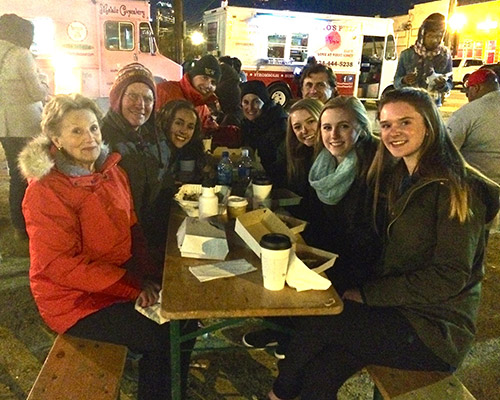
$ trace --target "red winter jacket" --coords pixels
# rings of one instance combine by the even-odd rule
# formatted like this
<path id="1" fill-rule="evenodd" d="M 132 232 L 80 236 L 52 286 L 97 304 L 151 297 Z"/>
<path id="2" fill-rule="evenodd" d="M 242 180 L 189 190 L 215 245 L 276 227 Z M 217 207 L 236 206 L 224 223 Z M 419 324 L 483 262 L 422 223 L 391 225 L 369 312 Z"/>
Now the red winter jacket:
<path id="1" fill-rule="evenodd" d="M 96 164 L 98 172 L 82 176 L 75 166 L 66 165 L 60 152 L 49 150 L 46 139 L 40 138 L 31 142 L 20 158 L 21 169 L 30 181 L 23 203 L 23 209 L 30 241 L 30 287 L 43 320 L 56 332 L 62 333 L 86 316 L 117 302 L 136 300 L 140 292 L 139 284 L 127 274 L 123 266 L 131 257 L 132 240 L 131 227 L 137 223 L 127 177 L 117 165 L 121 155 L 113 153 L 108 156 L 105 148 Z M 68 171 L 77 176 L 68 176 Z M 105 159 L 100 166 L 99 159 Z M 46 165 L 39 169 L 39 164 Z"/>
<path id="2" fill-rule="evenodd" d="M 180 81 L 166 81 L 157 85 L 157 92 L 156 109 L 158 110 L 165 104 L 170 101 L 175 100 L 184 99 L 192 103 L 195 107 L 201 120 L 203 132 L 205 131 L 217 128 L 217 125 L 212 118 L 211 112 L 207 104 L 217 101 L 217 98 L 214 94 L 205 99 L 192 85 L 189 78 L 189 74 L 185 73 Z"/>

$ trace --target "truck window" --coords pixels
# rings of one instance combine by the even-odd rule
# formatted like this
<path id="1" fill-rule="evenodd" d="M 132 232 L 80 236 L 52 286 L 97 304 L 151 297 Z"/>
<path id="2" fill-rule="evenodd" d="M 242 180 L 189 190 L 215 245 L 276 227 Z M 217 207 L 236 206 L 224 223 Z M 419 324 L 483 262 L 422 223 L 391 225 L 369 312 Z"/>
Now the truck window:
<path id="1" fill-rule="evenodd" d="M 156 50 L 154 46 L 154 42 L 152 39 L 152 34 L 151 29 L 149 24 L 145 22 L 141 22 L 139 26 L 139 31 L 140 35 L 139 40 L 140 51 L 146 53 L 150 53 L 153 49 L 153 53 Z"/>
<path id="2" fill-rule="evenodd" d="M 133 24 L 129 22 L 111 21 L 105 21 L 105 43 L 106 49 L 114 51 L 125 50 L 134 50 L 134 28 Z"/>
<path id="3" fill-rule="evenodd" d="M 268 38 L 268 55 L 267 53 L 268 58 L 283 59 L 285 58 L 286 35 L 274 34 L 276 35 L 269 35 Z"/>
<path id="4" fill-rule="evenodd" d="M 295 61 L 300 62 L 306 61 L 307 56 L 307 51 L 309 34 L 295 33 L 291 37 L 290 58 Z"/>
<path id="5" fill-rule="evenodd" d="M 393 36 L 394 35 L 388 35 L 385 53 L 385 59 L 388 60 L 395 60 L 396 58 L 396 47 L 395 40 Z"/>

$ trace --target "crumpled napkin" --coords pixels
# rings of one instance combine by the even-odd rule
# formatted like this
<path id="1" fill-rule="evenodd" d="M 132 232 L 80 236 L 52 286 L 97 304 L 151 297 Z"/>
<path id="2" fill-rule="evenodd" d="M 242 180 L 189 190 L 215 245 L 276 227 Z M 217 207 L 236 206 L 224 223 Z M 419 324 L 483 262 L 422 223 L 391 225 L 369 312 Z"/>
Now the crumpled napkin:
<path id="1" fill-rule="evenodd" d="M 152 320 L 159 324 L 162 324 L 171 320 L 163 317 L 160 312 L 161 310 L 161 300 L 162 292 L 160 289 L 158 301 L 154 304 L 148 307 L 143 307 L 138 304 L 138 300 L 136 300 L 135 306 L 135 310 Z"/>
<path id="2" fill-rule="evenodd" d="M 209 281 L 215 279 L 231 277 L 251 272 L 257 270 L 254 266 L 244 259 L 240 259 L 236 260 L 226 261 L 213 264 L 209 264 L 189 267 L 190 272 L 201 282 Z"/>
<path id="3" fill-rule="evenodd" d="M 331 285 L 331 281 L 321 276 L 317 273 L 306 266 L 297 256 L 293 250 L 290 257 L 286 279 L 286 282 L 289 286 L 294 288 L 298 291 L 315 290 L 327 290 Z"/>

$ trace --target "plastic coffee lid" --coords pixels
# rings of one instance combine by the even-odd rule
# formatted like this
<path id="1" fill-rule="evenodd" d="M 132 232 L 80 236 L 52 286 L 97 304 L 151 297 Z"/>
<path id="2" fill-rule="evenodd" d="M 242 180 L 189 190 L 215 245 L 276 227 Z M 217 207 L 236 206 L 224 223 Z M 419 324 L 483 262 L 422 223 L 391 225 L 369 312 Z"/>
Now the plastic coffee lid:
<path id="1" fill-rule="evenodd" d="M 266 176 L 261 176 L 259 177 L 255 177 L 252 182 L 253 184 L 262 185 L 268 185 L 272 184 L 272 181 Z"/>
<path id="2" fill-rule="evenodd" d="M 228 199 L 228 206 L 231 207 L 241 207 L 249 205 L 247 199 L 242 197 L 236 196 L 229 196 Z"/>
<path id="3" fill-rule="evenodd" d="M 286 235 L 277 233 L 270 233 L 262 236 L 260 242 L 260 246 L 266 249 L 275 250 L 283 250 L 291 248 L 291 242 L 290 238 Z"/>

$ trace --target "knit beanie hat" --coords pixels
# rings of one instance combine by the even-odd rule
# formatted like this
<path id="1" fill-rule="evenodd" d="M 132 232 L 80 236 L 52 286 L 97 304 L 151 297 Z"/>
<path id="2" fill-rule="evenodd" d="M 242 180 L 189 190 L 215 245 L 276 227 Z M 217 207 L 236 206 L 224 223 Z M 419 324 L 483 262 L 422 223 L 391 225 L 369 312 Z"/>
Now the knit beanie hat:
<path id="1" fill-rule="evenodd" d="M 139 63 L 132 63 L 125 66 L 119 70 L 109 94 L 110 108 L 116 112 L 121 114 L 121 104 L 122 98 L 128 86 L 133 83 L 141 82 L 149 86 L 156 100 L 156 95 L 154 78 L 150 70 L 141 64 Z"/>
<path id="2" fill-rule="evenodd" d="M 272 102 L 268 92 L 266 85 L 262 81 L 256 80 L 251 80 L 253 81 L 248 81 L 241 84 L 241 99 L 247 94 L 254 94 L 258 96 L 265 104 Z"/>
<path id="3" fill-rule="evenodd" d="M 221 76 L 221 72 L 219 62 L 214 56 L 210 55 L 205 55 L 195 63 L 195 64 L 188 72 L 190 77 L 192 78 L 198 75 L 203 75 L 211 77 L 215 79 L 218 84 Z"/>

